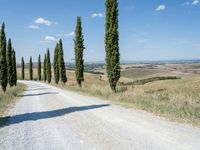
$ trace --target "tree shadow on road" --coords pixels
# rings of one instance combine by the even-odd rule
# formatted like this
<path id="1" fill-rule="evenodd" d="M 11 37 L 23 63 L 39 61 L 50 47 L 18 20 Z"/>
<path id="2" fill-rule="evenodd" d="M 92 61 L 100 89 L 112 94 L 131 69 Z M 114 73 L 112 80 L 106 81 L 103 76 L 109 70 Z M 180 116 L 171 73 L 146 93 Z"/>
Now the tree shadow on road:
<path id="1" fill-rule="evenodd" d="M 42 93 L 28 94 L 23 94 L 18 96 L 21 97 L 25 97 L 38 96 L 45 95 L 49 95 L 60 94 L 57 92 L 44 92 Z"/>
<path id="2" fill-rule="evenodd" d="M 28 91 L 34 91 L 43 90 L 47 90 L 51 88 L 40 87 L 38 88 L 30 88 L 25 90 Z"/>
<path id="3" fill-rule="evenodd" d="M 28 113 L 12 116 L 0 117 L 0 128 L 3 127 L 12 125 L 28 121 L 35 121 L 39 120 L 52 118 L 56 117 L 63 116 L 70 113 L 84 111 L 94 109 L 102 108 L 103 107 L 107 107 L 111 105 L 107 104 L 102 104 L 100 105 L 95 105 L 71 107 L 62 109 L 55 110 L 42 112 L 38 112 Z"/>

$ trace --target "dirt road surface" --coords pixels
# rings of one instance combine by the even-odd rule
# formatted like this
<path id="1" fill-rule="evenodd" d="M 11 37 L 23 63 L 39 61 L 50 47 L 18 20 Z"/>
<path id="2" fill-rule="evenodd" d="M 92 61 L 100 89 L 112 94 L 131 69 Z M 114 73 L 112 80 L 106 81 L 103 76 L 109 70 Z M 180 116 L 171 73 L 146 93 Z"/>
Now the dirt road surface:
<path id="1" fill-rule="evenodd" d="M 28 81 L 19 81 L 27 85 L 27 89 L 20 97 L 14 108 L 12 108 L 7 116 L 0 118 L 2 122 L 7 120 L 7 124 L 0 123 L 0 149 L 3 150 L 80 150 L 200 150 L 200 128 L 194 127 L 193 126 L 170 122 L 163 118 L 142 111 L 124 108 L 119 106 L 113 105 L 106 101 L 91 97 L 78 94 L 74 92 L 66 91 L 51 86 L 46 84 Z"/>

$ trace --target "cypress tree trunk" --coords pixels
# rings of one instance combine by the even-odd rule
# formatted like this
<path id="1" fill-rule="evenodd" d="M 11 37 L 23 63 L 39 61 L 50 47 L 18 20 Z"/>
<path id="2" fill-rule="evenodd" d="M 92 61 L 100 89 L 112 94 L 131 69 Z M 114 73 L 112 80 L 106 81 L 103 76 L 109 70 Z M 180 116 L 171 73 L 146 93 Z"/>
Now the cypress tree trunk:
<path id="1" fill-rule="evenodd" d="M 46 53 L 44 57 L 43 70 L 43 79 L 45 83 L 47 78 L 46 71 Z"/>
<path id="2" fill-rule="evenodd" d="M 41 81 L 41 56 L 39 54 L 38 59 L 38 80 Z"/>
<path id="3" fill-rule="evenodd" d="M 60 74 L 59 72 L 61 80 L 64 84 L 68 81 L 67 80 L 66 72 L 64 58 L 63 54 L 64 56 L 63 51 L 63 46 L 61 38 L 59 41 L 59 70 Z"/>
<path id="4" fill-rule="evenodd" d="M 14 84 L 13 81 L 13 71 L 12 60 L 13 62 L 12 57 L 12 46 L 11 39 L 8 40 L 7 51 L 7 72 L 8 82 L 11 88 Z"/>
<path id="5" fill-rule="evenodd" d="M 47 49 L 47 59 L 46 63 L 47 71 L 47 79 L 48 83 L 51 83 L 51 67 L 50 54 L 49 49 Z"/>
<path id="6" fill-rule="evenodd" d="M 32 61 L 32 57 L 30 57 L 29 68 L 30 81 L 31 80 L 33 80 L 33 74 Z"/>
<path id="7" fill-rule="evenodd" d="M 118 22 L 118 4 L 117 0 L 106 0 L 106 27 L 105 40 L 106 58 L 106 66 L 107 74 L 111 89 L 115 92 L 116 92 L 116 87 L 118 80 L 119 82 L 120 74 L 120 60 L 119 45 L 119 41 Z"/>
<path id="8" fill-rule="evenodd" d="M 58 62 L 59 58 L 58 55 L 59 57 L 59 46 L 57 42 L 54 52 L 54 75 L 55 83 L 58 84 L 59 80 L 59 60 Z"/>
<path id="9" fill-rule="evenodd" d="M 22 56 L 21 61 L 21 77 L 23 81 L 25 79 L 24 66 L 24 58 Z"/>
<path id="10" fill-rule="evenodd" d="M 75 41 L 74 39 L 75 47 L 75 69 L 76 79 L 79 86 L 81 87 L 82 81 L 84 81 L 84 67 L 83 52 L 85 48 L 84 45 L 84 41 L 82 32 L 81 17 L 77 17 L 77 22 L 75 34 Z"/>
<path id="11" fill-rule="evenodd" d="M 6 90 L 7 84 L 7 68 L 6 53 L 6 41 L 5 28 L 5 24 L 3 23 L 1 28 L 0 39 L 0 82 L 2 89 L 5 93 Z"/>
<path id="12" fill-rule="evenodd" d="M 15 85 L 16 87 L 17 83 L 17 74 L 16 61 L 15 51 L 13 48 L 12 53 L 12 81 L 13 85 Z"/>

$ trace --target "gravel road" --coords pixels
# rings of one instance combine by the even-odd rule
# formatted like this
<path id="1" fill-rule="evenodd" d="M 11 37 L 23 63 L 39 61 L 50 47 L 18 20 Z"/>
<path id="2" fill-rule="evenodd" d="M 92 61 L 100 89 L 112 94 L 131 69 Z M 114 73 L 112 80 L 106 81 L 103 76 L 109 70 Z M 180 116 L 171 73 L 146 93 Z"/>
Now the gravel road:
<path id="1" fill-rule="evenodd" d="M 3 150 L 82 150 L 161 150 L 200 150 L 200 129 L 193 126 L 170 122 L 163 118 L 142 111 L 124 108 L 119 106 L 113 105 L 106 101 L 91 97 L 81 95 L 74 92 L 66 91 L 51 86 L 47 84 L 27 81 L 20 81 L 28 86 L 28 89 L 22 94 L 20 99 L 8 115 L 0 119 L 3 120 L 7 120 L 7 124 L 0 124 L 0 149 Z"/>

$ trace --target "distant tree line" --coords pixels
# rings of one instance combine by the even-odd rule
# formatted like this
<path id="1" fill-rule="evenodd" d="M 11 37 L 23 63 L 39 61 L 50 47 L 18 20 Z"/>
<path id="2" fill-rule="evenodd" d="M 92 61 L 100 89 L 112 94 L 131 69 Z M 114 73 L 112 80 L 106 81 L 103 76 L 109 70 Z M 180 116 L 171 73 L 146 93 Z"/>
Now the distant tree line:
<path id="1" fill-rule="evenodd" d="M 3 91 L 5 92 L 7 88 L 8 83 L 10 87 L 16 86 L 17 84 L 17 77 L 16 60 L 15 51 L 13 47 L 12 48 L 12 43 L 10 37 L 7 43 L 5 31 L 5 24 L 4 22 L 1 26 L 0 33 L 0 85 Z"/>

